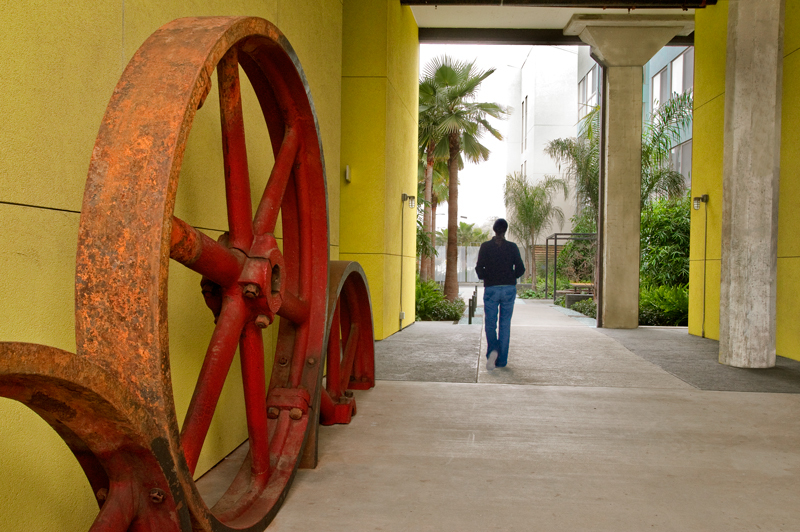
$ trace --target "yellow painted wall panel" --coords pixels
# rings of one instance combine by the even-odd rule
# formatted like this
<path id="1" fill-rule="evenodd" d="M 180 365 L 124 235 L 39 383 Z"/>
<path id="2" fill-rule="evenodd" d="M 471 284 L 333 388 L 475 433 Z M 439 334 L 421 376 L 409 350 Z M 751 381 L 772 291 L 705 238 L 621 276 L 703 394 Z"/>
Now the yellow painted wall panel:
<path id="1" fill-rule="evenodd" d="M 75 246 L 79 215 L 67 212 L 0 204 L 0 301 L 3 310 L 0 322 L 0 340 L 40 343 L 71 351 L 75 350 L 73 293 L 75 268 Z M 68 448 L 52 429 L 31 410 L 12 400 L 0 398 L 0 526 L 4 532 L 80 530 L 88 530 L 96 512 L 96 504 L 87 480 Z"/>
<path id="2" fill-rule="evenodd" d="M 779 208 L 778 257 L 800 257 L 800 236 L 793 221 L 800 219 L 800 146 L 797 141 L 800 136 L 800 101 L 794 96 L 800 89 L 800 51 L 785 57 L 783 65 L 783 92 L 781 126 L 781 139 Z M 793 32 L 800 32 L 800 21 L 798 21 Z M 787 23 L 787 30 L 792 29 Z"/>
<path id="3" fill-rule="evenodd" d="M 699 108 L 711 100 L 725 93 L 725 76 L 728 0 L 719 0 L 717 4 L 695 11 L 695 63 L 694 86 L 694 100 L 695 108 Z"/>
<path id="4" fill-rule="evenodd" d="M 800 33 L 797 31 L 800 26 L 800 3 L 795 0 L 787 0 L 785 3 L 785 19 L 784 42 L 784 56 L 794 53 L 800 49 Z"/>
<path id="5" fill-rule="evenodd" d="M 719 340 L 720 269 L 720 260 L 708 260 L 706 267 L 705 317 L 703 314 L 703 262 L 692 260 L 690 264 L 690 300 L 688 332 L 693 335 L 702 336 L 703 324 L 706 338 Z"/>
<path id="6" fill-rule="evenodd" d="M 417 165 L 416 160 L 417 126 L 417 114 L 409 112 L 391 85 L 387 95 L 387 117 L 386 124 L 387 138 L 392 137 L 392 142 L 387 143 L 385 152 L 386 170 L 385 202 L 386 206 L 384 232 L 384 252 L 391 254 L 399 254 L 401 241 L 403 239 L 403 254 L 412 256 L 416 255 L 416 208 L 412 209 L 408 207 L 408 202 L 402 202 L 402 193 L 413 196 L 417 196 Z M 403 234 L 397 229 L 403 222 Z"/>
<path id="7" fill-rule="evenodd" d="M 691 243 L 690 256 L 692 260 L 700 260 L 703 256 L 705 241 L 704 237 L 706 209 L 708 214 L 708 239 L 707 258 L 712 259 L 720 259 L 720 253 L 722 214 L 722 185 L 723 147 L 722 140 L 724 124 L 724 98 L 719 98 L 694 111 L 693 130 L 693 150 L 691 195 L 694 197 L 709 194 L 709 202 L 698 210 L 691 209 Z"/>
<path id="8" fill-rule="evenodd" d="M 342 81 L 342 141 L 341 166 L 350 165 L 351 182 L 341 184 L 341 208 L 340 253 L 380 253 L 384 251 L 385 191 L 390 184 L 386 179 L 387 163 L 385 156 L 387 111 L 386 104 L 387 82 L 385 78 L 353 78 L 345 77 Z M 398 195 L 397 204 L 401 201 Z"/>
<path id="9" fill-rule="evenodd" d="M 776 335 L 776 351 L 777 355 L 800 361 L 800 327 L 797 326 L 798 316 L 800 316 L 800 298 L 798 298 L 796 289 L 797 281 L 800 277 L 800 257 L 793 257 L 789 258 L 778 258 L 777 305 L 776 303 L 778 317 Z"/>
<path id="10" fill-rule="evenodd" d="M 299 58 L 307 77 L 320 128 L 327 179 L 329 230 L 330 246 L 339 245 L 340 171 L 342 86 L 342 0 L 279 0 L 276 24 L 288 38 Z"/>
<path id="11" fill-rule="evenodd" d="M 723 155 L 724 120 L 725 62 L 727 30 L 727 0 L 721 0 L 718 4 L 695 12 L 695 62 L 693 134 L 692 187 L 691 193 L 693 197 L 708 194 L 710 201 L 699 210 L 691 210 L 689 334 L 701 335 L 703 328 L 703 312 L 705 308 L 705 335 L 710 338 L 719 339 L 720 252 L 721 248 Z M 704 273 L 703 257 L 707 257 L 705 288 L 705 302 L 703 301 Z"/>
<path id="12" fill-rule="evenodd" d="M 88 481 L 68 447 L 48 424 L 25 406 L 12 400 L 0 397 L 0 489 L 0 507 L 2 511 L 2 528 L 4 532 L 43 532 L 84 531 L 89 529 L 97 513 L 97 505 Z"/>
<path id="13" fill-rule="evenodd" d="M 370 294 L 373 316 L 374 335 L 376 340 L 382 340 L 394 331 L 389 332 L 385 332 L 383 308 L 386 306 L 387 290 L 388 283 L 385 278 L 385 264 L 387 257 L 382 254 L 370 254 L 348 253 L 340 252 L 339 260 L 354 261 L 358 262 L 363 269 L 367 277 L 370 290 Z"/>
<path id="14" fill-rule="evenodd" d="M 56 4 L 48 2 L 4 2 L 0 14 L 0 48 L 4 52 L 0 64 L 0 107 L 3 117 L 3 128 L 0 134 L 0 198 L 4 201 L 74 210 L 80 209 L 89 159 L 100 122 L 109 98 L 127 60 L 121 52 L 122 33 L 120 25 L 122 17 L 121 2 L 92 3 L 73 0 Z"/>
<path id="15" fill-rule="evenodd" d="M 401 5 L 397 2 L 391 2 L 389 6 L 388 43 L 388 77 L 400 100 L 410 113 L 416 117 L 418 106 L 419 51 L 418 28 L 410 7 Z"/>
<path id="16" fill-rule="evenodd" d="M 387 77 L 387 59 L 388 47 L 387 37 L 388 11 L 390 4 L 390 0 L 343 0 L 343 33 L 344 37 L 342 52 L 342 75 L 346 77 L 352 76 L 367 77 Z"/>

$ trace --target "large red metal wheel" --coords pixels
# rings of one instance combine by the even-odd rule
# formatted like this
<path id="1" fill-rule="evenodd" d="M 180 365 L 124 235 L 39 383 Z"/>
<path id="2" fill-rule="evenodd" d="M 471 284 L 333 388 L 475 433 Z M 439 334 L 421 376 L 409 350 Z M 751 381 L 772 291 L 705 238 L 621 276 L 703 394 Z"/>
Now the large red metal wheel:
<path id="1" fill-rule="evenodd" d="M 25 402 L 57 429 L 81 462 L 102 507 L 92 531 L 263 530 L 276 514 L 296 471 L 307 434 L 319 416 L 315 403 L 319 388 L 326 323 L 328 244 L 325 179 L 316 118 L 302 69 L 286 38 L 269 22 L 255 17 L 180 18 L 160 28 L 137 51 L 120 79 L 104 117 L 93 152 L 82 209 L 77 258 L 76 293 L 77 354 L 26 344 L 1 344 L 0 360 L 0 394 Z M 208 95 L 215 68 L 219 87 L 229 232 L 217 243 L 172 215 L 184 151 L 195 114 Z M 202 275 L 202 290 L 216 324 L 186 418 L 180 428 L 173 402 L 167 327 L 167 282 L 170 257 Z M 250 452 L 227 493 L 209 509 L 194 486 L 193 474 L 236 348 L 240 351 Z M 276 160 L 256 213 L 252 212 L 240 93 L 239 66 L 245 71 L 262 107 Z M 262 329 L 271 325 L 275 316 L 281 316 L 273 372 L 267 384 Z M 280 218 L 282 246 L 274 233 Z"/>

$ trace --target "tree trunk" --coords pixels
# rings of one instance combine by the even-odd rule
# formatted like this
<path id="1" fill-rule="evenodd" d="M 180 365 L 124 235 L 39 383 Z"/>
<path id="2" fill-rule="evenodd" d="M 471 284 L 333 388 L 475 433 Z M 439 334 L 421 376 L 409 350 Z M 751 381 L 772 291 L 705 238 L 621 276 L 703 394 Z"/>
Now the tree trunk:
<path id="1" fill-rule="evenodd" d="M 448 222 L 448 232 L 446 256 L 446 265 L 444 295 L 448 300 L 453 301 L 458 295 L 457 265 L 458 201 L 458 157 L 460 150 L 459 139 L 457 133 L 451 133 L 449 140 L 449 159 L 448 163 L 449 177 Z"/>
<path id="2" fill-rule="evenodd" d="M 431 244 L 433 249 L 436 250 L 436 212 L 439 202 L 432 199 L 431 204 Z M 430 280 L 435 280 L 436 272 L 435 268 L 436 260 L 436 256 L 434 255 L 428 258 L 428 265 L 430 277 Z"/>
<path id="3" fill-rule="evenodd" d="M 426 150 L 426 162 L 424 192 L 424 201 L 423 230 L 431 237 L 431 205 L 430 205 L 432 193 L 432 176 L 434 160 L 433 153 L 433 144 L 429 143 Z M 431 278 L 432 274 L 430 267 L 430 261 L 427 255 L 421 256 L 421 269 L 420 276 L 422 281 L 426 281 Z"/>

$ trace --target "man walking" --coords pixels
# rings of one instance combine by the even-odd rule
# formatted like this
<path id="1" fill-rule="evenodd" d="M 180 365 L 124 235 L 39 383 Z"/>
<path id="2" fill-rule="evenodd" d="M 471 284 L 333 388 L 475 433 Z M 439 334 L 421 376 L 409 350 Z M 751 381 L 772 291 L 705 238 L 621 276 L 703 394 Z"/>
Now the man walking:
<path id="1" fill-rule="evenodd" d="M 487 370 L 491 371 L 496 367 L 503 367 L 507 365 L 510 337 L 510 326 L 516 294 L 517 279 L 523 275 L 525 270 L 517 245 L 504 239 L 508 224 L 506 220 L 500 218 L 495 221 L 493 228 L 495 235 L 493 239 L 482 244 L 479 251 L 476 268 L 477 277 L 484 281 L 484 319 L 487 344 Z M 499 333 L 497 327 L 499 312 Z"/>

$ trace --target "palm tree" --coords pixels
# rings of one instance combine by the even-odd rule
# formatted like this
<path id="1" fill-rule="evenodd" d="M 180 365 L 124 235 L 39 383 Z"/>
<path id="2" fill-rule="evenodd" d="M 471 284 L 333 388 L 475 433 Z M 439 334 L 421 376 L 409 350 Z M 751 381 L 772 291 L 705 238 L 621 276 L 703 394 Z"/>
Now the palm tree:
<path id="1" fill-rule="evenodd" d="M 425 77 L 419 83 L 419 114 L 418 131 L 419 155 L 422 165 L 422 175 L 420 181 L 422 186 L 423 226 L 423 231 L 432 237 L 432 228 L 435 222 L 432 217 L 431 205 L 435 163 L 446 159 L 448 155 L 447 144 L 442 142 L 442 134 L 439 127 L 440 114 L 436 105 L 436 98 L 437 90 L 434 79 Z M 422 281 L 428 280 L 433 274 L 430 266 L 432 257 L 423 253 L 421 260 L 421 267 L 420 276 Z"/>
<path id="2" fill-rule="evenodd" d="M 551 225 L 554 221 L 563 227 L 564 217 L 563 209 L 553 204 L 553 200 L 556 193 L 563 192 L 565 201 L 569 196 L 569 188 L 566 180 L 551 176 L 545 176 L 544 179 L 535 184 L 530 183 L 526 177 L 518 172 L 506 176 L 504 187 L 504 200 L 508 216 L 510 220 L 509 227 L 510 233 L 524 242 L 526 248 L 529 252 L 530 261 L 528 265 L 534 287 L 536 282 L 536 272 L 535 243 L 543 229 Z"/>
<path id="3" fill-rule="evenodd" d="M 457 240 L 459 246 L 468 246 L 482 243 L 488 239 L 488 235 L 482 229 L 475 227 L 475 223 L 471 224 L 464 222 L 459 222 Z"/>
<path id="4" fill-rule="evenodd" d="M 680 198 L 686 188 L 681 174 L 672 169 L 670 161 L 670 147 L 679 141 L 681 134 L 691 125 L 693 100 L 691 90 L 680 95 L 676 94 L 652 113 L 642 129 L 642 178 L 640 203 L 644 209 L 652 200 L 662 197 Z M 579 212 L 573 218 L 574 226 L 582 232 L 592 232 L 597 231 L 599 186 L 600 107 L 596 107 L 580 121 L 578 138 L 563 138 L 550 141 L 544 150 L 556 163 L 563 176 L 575 186 Z M 586 247 L 586 243 L 569 243 L 567 247 Z"/>
<path id="5" fill-rule="evenodd" d="M 495 103 L 482 103 L 474 101 L 479 86 L 495 69 L 481 71 L 476 68 L 474 62 L 468 63 L 454 60 L 446 55 L 433 60 L 427 65 L 424 78 L 430 80 L 435 93 L 432 99 L 431 111 L 437 119 L 438 128 L 449 149 L 448 168 L 449 182 L 448 217 L 448 235 L 446 259 L 446 271 L 444 293 L 449 300 L 454 300 L 458 293 L 457 268 L 458 188 L 458 172 L 462 154 L 471 162 L 479 162 L 487 159 L 490 151 L 478 141 L 485 131 L 498 139 L 502 139 L 502 135 L 488 121 L 488 117 L 501 118 L 509 113 L 506 109 Z"/>
<path id="6" fill-rule="evenodd" d="M 693 100 L 691 90 L 670 99 L 651 114 L 649 121 L 643 126 L 642 141 L 642 168 L 641 205 L 646 206 L 651 200 L 665 196 L 673 198 L 681 197 L 685 189 L 684 179 L 680 173 L 672 169 L 670 162 L 670 147 L 679 141 L 681 134 L 691 125 Z M 563 176 L 575 185 L 580 217 L 590 218 L 596 227 L 599 190 L 599 174 L 600 108 L 596 107 L 580 121 L 578 138 L 555 139 L 547 144 L 545 151 L 556 163 Z"/>
<path id="7" fill-rule="evenodd" d="M 421 158 L 418 167 L 418 186 L 423 188 L 429 185 L 430 200 L 419 202 L 424 209 L 423 213 L 429 213 L 429 227 L 425 228 L 423 219 L 423 231 L 430 237 L 433 253 L 429 254 L 421 253 L 420 270 L 421 281 L 433 279 L 435 275 L 436 221 L 436 211 L 439 204 L 448 201 L 448 172 L 446 159 L 436 158 L 428 179 L 426 179 L 427 167 L 425 158 Z"/>

